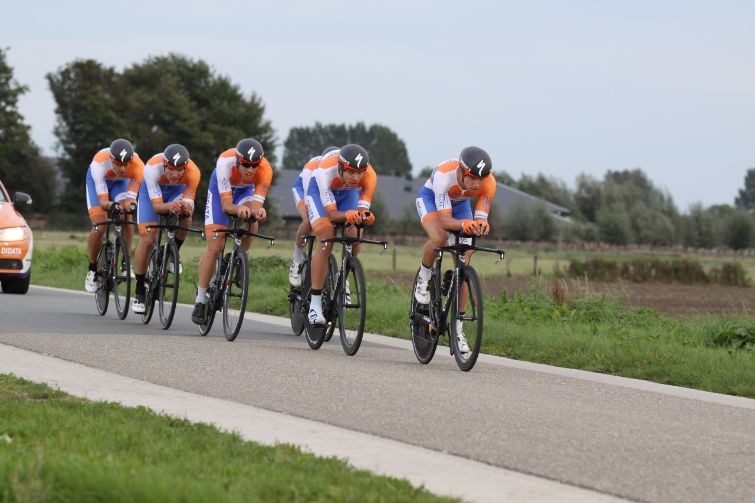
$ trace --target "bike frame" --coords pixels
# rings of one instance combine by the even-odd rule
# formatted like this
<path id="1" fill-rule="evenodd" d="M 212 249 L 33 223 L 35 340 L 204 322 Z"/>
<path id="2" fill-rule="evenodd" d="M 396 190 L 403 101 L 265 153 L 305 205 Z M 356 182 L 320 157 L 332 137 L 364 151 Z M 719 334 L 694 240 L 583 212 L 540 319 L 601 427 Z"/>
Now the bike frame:
<path id="1" fill-rule="evenodd" d="M 458 312 L 460 278 L 463 267 L 468 265 L 466 253 L 471 250 L 473 253 L 477 251 L 495 253 L 499 255 L 498 263 L 504 259 L 505 252 L 503 250 L 480 247 L 476 246 L 476 236 L 468 235 L 458 232 L 453 232 L 455 239 L 454 245 L 439 247 L 434 249 L 438 254 L 433 265 L 432 287 L 436 293 L 430 311 L 430 317 L 433 337 L 438 337 L 448 329 L 448 317 L 451 310 L 451 301 L 456 302 L 457 312 Z M 456 258 L 450 287 L 454 292 L 454 296 L 448 295 L 443 304 L 442 299 L 442 286 L 443 278 L 442 259 L 446 251 Z M 471 238 L 471 245 L 459 241 L 464 238 Z M 475 317 L 465 319 L 475 320 Z"/>

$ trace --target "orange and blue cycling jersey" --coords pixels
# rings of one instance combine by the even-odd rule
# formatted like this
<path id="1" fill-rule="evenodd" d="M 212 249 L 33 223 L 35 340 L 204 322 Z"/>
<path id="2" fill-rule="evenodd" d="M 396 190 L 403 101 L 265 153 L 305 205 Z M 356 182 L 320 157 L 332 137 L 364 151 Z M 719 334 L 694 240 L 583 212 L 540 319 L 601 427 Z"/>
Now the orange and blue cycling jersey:
<path id="1" fill-rule="evenodd" d="M 322 156 L 314 156 L 304 166 L 301 173 L 294 182 L 292 189 L 295 205 L 298 207 L 306 205 L 306 197 L 308 185 L 313 172 L 319 165 Z"/>
<path id="2" fill-rule="evenodd" d="M 136 199 L 143 176 L 144 163 L 135 152 L 123 176 L 118 176 L 113 167 L 111 154 L 109 148 L 102 148 L 93 158 L 86 175 L 86 192 L 88 213 L 93 222 L 104 220 L 106 216 L 105 211 L 100 207 L 100 202 L 117 201 L 127 198 Z"/>
<path id="3" fill-rule="evenodd" d="M 154 210 L 154 204 L 161 204 L 179 199 L 193 207 L 197 189 L 201 176 L 200 170 L 193 161 L 189 160 L 181 177 L 177 183 L 171 183 L 165 173 L 165 155 L 159 153 L 150 158 L 144 168 L 144 176 L 139 193 L 138 218 L 140 234 L 147 232 L 146 225 L 159 223 L 159 216 Z"/>
<path id="4" fill-rule="evenodd" d="M 496 181 L 492 174 L 484 178 L 478 189 L 474 190 L 465 190 L 459 184 L 457 177 L 457 169 L 460 164 L 457 158 L 440 163 L 433 171 L 430 177 L 419 192 L 416 202 L 417 210 L 422 222 L 437 218 L 442 214 L 447 214 L 456 219 L 464 219 L 487 220 L 491 203 L 496 193 Z M 470 200 L 477 197 L 474 214 L 472 215 Z"/>
<path id="5" fill-rule="evenodd" d="M 315 231 L 332 224 L 327 215 L 328 210 L 346 211 L 360 209 L 369 210 L 377 183 L 377 175 L 372 166 L 368 164 L 364 174 L 358 183 L 353 187 L 346 186 L 345 182 L 338 174 L 338 158 L 340 150 L 333 150 L 323 156 L 309 181 L 306 200 L 309 219 Z"/>
<path id="6" fill-rule="evenodd" d="M 263 156 L 259 165 L 253 172 L 249 171 L 245 179 L 238 168 L 238 162 L 235 147 L 223 152 L 217 159 L 216 166 L 211 175 L 205 211 L 205 226 L 208 231 L 213 228 L 227 226 L 228 216 L 222 209 L 223 202 L 239 205 L 249 202 L 255 202 L 264 203 L 272 182 L 273 170 L 268 160 Z"/>

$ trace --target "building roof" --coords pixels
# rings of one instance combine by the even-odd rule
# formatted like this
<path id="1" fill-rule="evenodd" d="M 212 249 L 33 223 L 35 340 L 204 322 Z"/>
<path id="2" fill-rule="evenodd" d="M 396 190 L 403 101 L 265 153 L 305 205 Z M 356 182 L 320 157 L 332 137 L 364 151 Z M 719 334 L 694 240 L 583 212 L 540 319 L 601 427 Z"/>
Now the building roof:
<path id="1" fill-rule="evenodd" d="M 420 188 L 424 185 L 426 178 L 409 180 L 403 177 L 386 175 L 379 175 L 376 192 L 383 201 L 391 219 L 400 220 L 407 209 L 415 213 L 415 200 Z M 566 208 L 562 207 L 498 182 L 494 203 L 499 212 L 504 216 L 513 207 L 519 204 L 544 204 L 551 214 L 559 221 L 568 222 L 570 211 Z M 275 173 L 274 183 L 269 192 L 268 199 L 274 200 L 277 212 L 282 218 L 298 218 L 294 202 L 291 187 L 301 171 L 295 170 L 280 170 Z"/>

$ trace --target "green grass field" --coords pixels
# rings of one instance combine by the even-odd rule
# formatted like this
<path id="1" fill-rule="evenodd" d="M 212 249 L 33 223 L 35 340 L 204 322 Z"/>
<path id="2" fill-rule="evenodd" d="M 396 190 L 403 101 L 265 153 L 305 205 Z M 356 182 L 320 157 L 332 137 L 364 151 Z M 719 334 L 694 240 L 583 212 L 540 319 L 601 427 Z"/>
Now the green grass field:
<path id="1" fill-rule="evenodd" d="M 746 316 L 702 316 L 681 320 L 665 317 L 647 309 L 632 310 L 608 298 L 590 294 L 572 299 L 561 307 L 543 293 L 531 292 L 526 294 L 504 295 L 487 298 L 483 352 L 524 360 L 618 375 L 736 395 L 755 397 L 755 318 Z M 366 331 L 408 339 L 408 303 L 410 286 L 392 276 L 392 253 L 380 254 L 380 247 L 366 246 L 360 256 L 365 267 L 368 284 L 368 303 Z M 50 235 L 39 233 L 35 248 L 33 283 L 53 286 L 83 288 L 86 267 L 84 235 Z M 288 317 L 287 266 L 292 246 L 291 242 L 282 242 L 276 247 L 266 248 L 258 243 L 251 252 L 251 287 L 248 310 Z M 182 249 L 184 273 L 181 277 L 180 302 L 194 303 L 198 261 L 205 243 L 191 236 Z M 398 271 L 405 276 L 414 272 L 413 248 L 398 246 L 396 250 Z M 495 265 L 495 258 L 483 256 L 474 263 L 484 278 L 507 274 L 501 264 Z"/>
<path id="2" fill-rule="evenodd" d="M 211 426 L 156 414 L 145 408 L 125 408 L 113 403 L 91 402 L 70 396 L 41 384 L 32 383 L 6 374 L 0 375 L 0 501 L 152 501 L 156 502 L 265 501 L 454 501 L 437 497 L 402 480 L 376 475 L 352 468 L 342 460 L 303 453 L 295 446 L 282 444 L 271 447 L 243 440 L 236 434 L 222 432 Z"/>

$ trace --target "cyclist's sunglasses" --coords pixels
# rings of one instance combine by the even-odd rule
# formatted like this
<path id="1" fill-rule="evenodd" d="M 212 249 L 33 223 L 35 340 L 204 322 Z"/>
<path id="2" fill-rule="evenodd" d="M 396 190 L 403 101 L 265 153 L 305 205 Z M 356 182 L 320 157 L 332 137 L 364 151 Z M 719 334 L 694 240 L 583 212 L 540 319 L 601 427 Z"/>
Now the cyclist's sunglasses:
<path id="1" fill-rule="evenodd" d="M 242 158 L 239 158 L 238 161 L 240 165 L 241 166 L 245 168 L 254 168 L 258 167 L 261 163 L 261 160 L 256 161 L 252 162 L 246 160 Z"/>
<path id="2" fill-rule="evenodd" d="M 186 166 L 187 165 L 179 166 L 181 167 L 171 165 L 167 162 L 164 162 L 164 168 L 175 172 L 180 172 L 185 170 Z"/>
<path id="3" fill-rule="evenodd" d="M 120 167 L 126 166 L 131 162 L 129 161 L 121 162 L 118 158 L 114 157 L 111 156 L 111 160 L 113 164 Z"/>
<path id="4" fill-rule="evenodd" d="M 485 177 L 475 175 L 469 170 L 465 168 L 462 168 L 464 172 L 465 176 L 467 176 L 472 177 L 472 178 L 481 180 L 485 178 Z"/>

